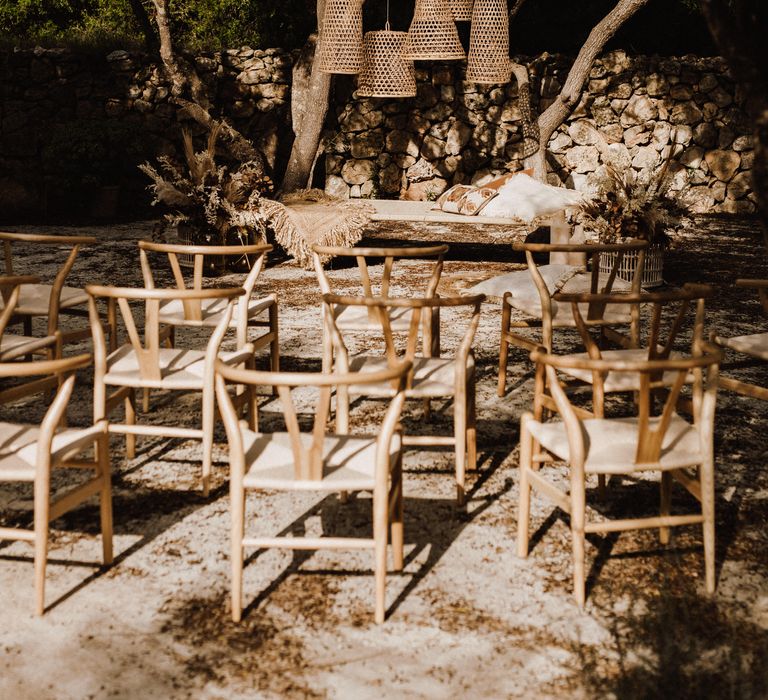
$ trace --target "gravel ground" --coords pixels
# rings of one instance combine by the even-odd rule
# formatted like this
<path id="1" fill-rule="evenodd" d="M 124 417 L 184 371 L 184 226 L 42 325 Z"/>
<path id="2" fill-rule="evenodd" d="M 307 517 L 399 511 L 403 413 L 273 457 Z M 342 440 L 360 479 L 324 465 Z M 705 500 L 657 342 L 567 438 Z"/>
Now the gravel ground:
<path id="1" fill-rule="evenodd" d="M 246 612 L 242 624 L 232 624 L 228 609 L 228 494 L 225 437 L 218 426 L 214 489 L 207 500 L 199 493 L 199 446 L 192 442 L 142 439 L 136 459 L 126 462 L 121 440 L 113 440 L 116 565 L 99 568 L 98 506 L 84 506 L 53 523 L 47 584 L 49 609 L 43 618 L 33 617 L 31 548 L 23 542 L 0 545 L 0 698 L 92 698 L 461 697 L 768 697 L 768 472 L 765 467 L 768 405 L 722 392 L 717 416 L 717 594 L 705 596 L 700 531 L 681 527 L 663 548 L 652 530 L 590 539 L 588 546 L 588 602 L 581 612 L 572 599 L 568 518 L 540 498 L 533 497 L 532 552 L 526 561 L 515 557 L 518 420 L 533 398 L 530 365 L 522 352 L 513 354 L 506 397 L 495 397 L 500 306 L 486 305 L 477 336 L 479 469 L 469 480 L 470 498 L 465 512 L 454 506 L 450 452 L 408 452 L 405 461 L 405 571 L 388 576 L 386 624 L 373 625 L 373 579 L 369 554 L 262 552 L 250 556 L 245 575 Z M 694 280 L 715 285 L 717 292 L 708 311 L 708 325 L 736 335 L 760 327 L 759 304 L 749 291 L 732 288 L 734 278 L 768 276 L 764 247 L 752 220 L 707 218 L 677 235 L 665 261 L 665 280 L 672 285 Z M 447 240 L 453 245 L 443 276 L 443 294 L 464 290 L 481 279 L 522 266 L 507 244 L 525 232 L 455 227 L 378 224 L 369 240 Z M 279 292 L 283 368 L 320 369 L 318 291 L 314 275 L 277 254 L 260 280 L 260 289 Z M 247 499 L 252 527 L 261 534 L 303 530 L 353 535 L 367 533 L 370 501 L 364 494 L 343 505 L 334 497 L 258 494 Z M 152 221 L 76 230 L 97 235 L 101 244 L 83 250 L 70 281 L 140 284 L 135 241 L 151 235 Z M 658 487 L 647 481 L 624 480 L 596 508 L 607 515 L 657 507 Z M 0 494 L 0 525 L 29 523 L 30 490 L 4 487 Z M 152 420 L 196 420 L 196 397 L 153 396 Z M 90 414 L 90 374 L 83 372 L 71 405 L 70 423 L 85 425 Z M 61 253 L 28 254 L 17 269 L 47 275 Z M 425 262 L 404 263 L 397 287 L 404 292 L 428 276 Z M 463 328 L 460 317 L 444 315 L 443 352 L 456 348 Z M 361 401 L 353 411 L 353 425 L 363 428 L 381 415 L 381 404 Z M 450 406 L 437 405 L 431 419 L 437 432 L 451 430 Z M 352 290 L 353 268 L 335 267 L 329 274 L 341 290 Z M 38 419 L 43 407 L 38 403 L 12 408 L 10 416 Z M 261 414 L 267 426 L 273 424 L 280 408 L 265 396 Z M 406 406 L 405 427 L 424 421 L 419 404 Z M 675 506 L 685 510 L 691 500 L 676 491 Z M 72 227 L 47 227 L 46 232 L 73 233 Z M 574 341 L 565 335 L 557 348 L 566 351 Z M 752 371 L 751 376 L 767 383 L 768 372 Z"/>

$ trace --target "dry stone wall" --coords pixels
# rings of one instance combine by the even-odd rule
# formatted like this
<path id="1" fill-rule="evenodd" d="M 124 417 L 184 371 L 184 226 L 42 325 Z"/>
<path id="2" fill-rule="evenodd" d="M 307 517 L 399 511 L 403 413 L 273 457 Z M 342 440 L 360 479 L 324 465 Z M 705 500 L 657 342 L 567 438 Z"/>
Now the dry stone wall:
<path id="1" fill-rule="evenodd" d="M 132 188 L 132 201 L 149 202 L 136 164 L 161 153 L 177 152 L 184 118 L 169 101 L 169 88 L 157 66 L 138 54 L 117 50 L 106 56 L 87 56 L 64 50 L 38 48 L 0 53 L 0 217 L 56 208 L 57 203 L 88 207 L 95 189 L 109 184 Z M 643 169 L 657 165 L 666 149 L 674 149 L 675 186 L 684 189 L 694 211 L 753 212 L 756 200 L 749 187 L 754 152 L 743 100 L 720 59 L 629 57 L 619 50 L 597 60 L 579 106 L 549 142 L 551 179 L 584 189 L 608 161 Z M 463 66 L 456 63 L 423 63 L 417 70 L 418 96 L 408 100 L 357 99 L 347 77 L 337 81 L 324 139 L 326 190 L 342 197 L 399 197 L 431 200 L 453 183 L 476 181 L 483 176 L 520 168 L 522 131 L 516 84 L 483 87 L 463 81 Z M 291 55 L 281 50 L 257 51 L 247 48 L 192 57 L 216 108 L 254 141 L 279 174 L 291 144 L 290 112 Z M 545 55 L 529 61 L 536 108 L 543 109 L 556 98 L 570 66 L 567 58 Z"/>
<path id="2" fill-rule="evenodd" d="M 618 50 L 596 61 L 581 100 L 568 121 L 550 138 L 550 180 L 583 190 L 591 185 L 607 162 L 640 170 L 656 167 L 670 149 L 673 156 L 674 188 L 683 190 L 692 210 L 746 213 L 755 211 L 755 198 L 750 189 L 753 149 L 749 123 L 745 118 L 744 103 L 720 58 L 686 58 L 630 57 Z M 353 99 L 337 106 L 337 124 L 327 135 L 326 191 L 342 197 L 397 196 L 416 200 L 434 198 L 452 184 L 476 181 L 489 173 L 498 174 L 521 168 L 522 118 L 518 105 L 516 84 L 486 87 L 462 81 L 463 66 L 447 64 L 426 64 L 417 71 L 418 95 L 410 100 Z M 545 109 L 558 95 L 570 65 L 563 57 L 543 55 L 529 63 L 539 110 Z"/>

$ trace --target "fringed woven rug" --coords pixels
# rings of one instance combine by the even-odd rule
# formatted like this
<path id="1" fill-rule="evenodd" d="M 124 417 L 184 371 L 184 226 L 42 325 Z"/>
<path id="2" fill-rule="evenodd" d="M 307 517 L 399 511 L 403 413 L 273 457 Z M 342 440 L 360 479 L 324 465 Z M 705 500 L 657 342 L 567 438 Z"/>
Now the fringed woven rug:
<path id="1" fill-rule="evenodd" d="M 276 241 L 295 258 L 299 265 L 306 268 L 312 267 L 312 245 L 316 244 L 328 246 L 353 246 L 360 240 L 373 212 L 373 207 L 359 202 L 353 202 L 332 197 L 319 189 L 310 189 L 296 192 L 285 196 L 280 202 L 272 200 L 264 200 L 261 205 L 263 213 L 267 216 L 275 233 Z"/>

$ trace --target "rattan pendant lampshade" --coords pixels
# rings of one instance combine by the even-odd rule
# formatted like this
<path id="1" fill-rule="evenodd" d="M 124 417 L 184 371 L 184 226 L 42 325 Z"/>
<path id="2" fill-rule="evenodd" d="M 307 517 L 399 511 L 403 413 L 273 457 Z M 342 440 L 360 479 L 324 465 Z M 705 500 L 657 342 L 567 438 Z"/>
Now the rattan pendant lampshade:
<path id="1" fill-rule="evenodd" d="M 449 6 L 453 15 L 454 21 L 470 21 L 472 18 L 472 14 L 473 0 L 449 0 Z"/>
<path id="2" fill-rule="evenodd" d="M 413 60 L 459 60 L 464 58 L 466 54 L 460 42 L 456 25 L 447 0 L 416 0 L 414 16 L 409 29 L 404 52 L 404 57 Z"/>
<path id="3" fill-rule="evenodd" d="M 402 98 L 415 96 L 417 92 L 413 62 L 403 57 L 403 50 L 407 36 L 407 32 L 391 31 L 388 22 L 384 30 L 367 32 L 364 36 L 364 64 L 359 77 L 357 95 L 364 97 L 393 97 Z"/>
<path id="4" fill-rule="evenodd" d="M 363 19 L 362 8 L 363 0 L 327 0 L 319 37 L 319 70 L 328 73 L 357 74 L 361 70 L 363 62 Z"/>
<path id="5" fill-rule="evenodd" d="M 470 37 L 470 45 L 466 77 L 466 81 L 484 84 L 496 84 L 509 82 L 511 77 L 509 50 L 509 22 L 506 0 L 475 0 L 472 13 Z"/>

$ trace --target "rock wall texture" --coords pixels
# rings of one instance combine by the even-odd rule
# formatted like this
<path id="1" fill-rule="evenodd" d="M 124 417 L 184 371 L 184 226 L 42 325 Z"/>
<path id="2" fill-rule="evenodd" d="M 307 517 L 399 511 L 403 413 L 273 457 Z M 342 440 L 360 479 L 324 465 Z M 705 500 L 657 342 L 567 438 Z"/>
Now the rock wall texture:
<path id="1" fill-rule="evenodd" d="M 721 59 L 640 57 L 632 59 L 619 50 L 596 61 L 578 107 L 549 142 L 551 180 L 584 190 L 607 163 L 646 171 L 659 165 L 668 151 L 672 151 L 673 189 L 685 189 L 684 196 L 694 211 L 754 212 L 756 200 L 750 191 L 750 171 L 753 163 L 752 138 L 740 96 Z M 378 196 L 431 199 L 453 183 L 476 181 L 489 173 L 500 173 L 521 168 L 522 131 L 516 84 L 486 87 L 462 81 L 462 65 L 427 64 L 418 71 L 418 96 L 409 100 L 352 99 L 337 106 L 337 126 L 328 139 L 326 190 L 341 196 L 357 197 Z M 539 108 L 543 110 L 557 97 L 570 65 L 563 57 L 544 55 L 528 63 Z"/>
<path id="2" fill-rule="evenodd" d="M 61 206 L 92 207 L 95 189 L 117 184 L 130 191 L 133 199 L 149 202 L 136 164 L 161 153 L 177 152 L 184 118 L 169 101 L 169 89 L 158 68 L 141 55 L 116 50 L 106 56 L 78 54 L 64 49 L 33 49 L 0 53 L 0 211 L 7 215 Z M 720 59 L 629 57 L 619 50 L 597 60 L 579 106 L 550 142 L 551 179 L 584 189 L 607 162 L 643 169 L 658 165 L 667 150 L 673 149 L 676 188 L 683 188 L 693 210 L 750 213 L 756 208 L 749 181 L 753 158 L 751 135 L 741 96 Z M 461 63 L 424 63 L 418 70 L 418 96 L 408 100 L 356 99 L 350 79 L 337 80 L 325 135 L 326 190 L 339 196 L 432 199 L 452 183 L 476 181 L 484 175 L 520 168 L 522 132 L 516 85 L 479 86 L 463 81 Z M 292 55 L 280 50 L 255 51 L 247 48 L 193 57 L 215 107 L 256 143 L 279 174 L 290 149 L 290 92 Z M 543 109 L 555 99 L 570 66 L 566 57 L 543 55 L 529 61 L 536 108 Z"/>

